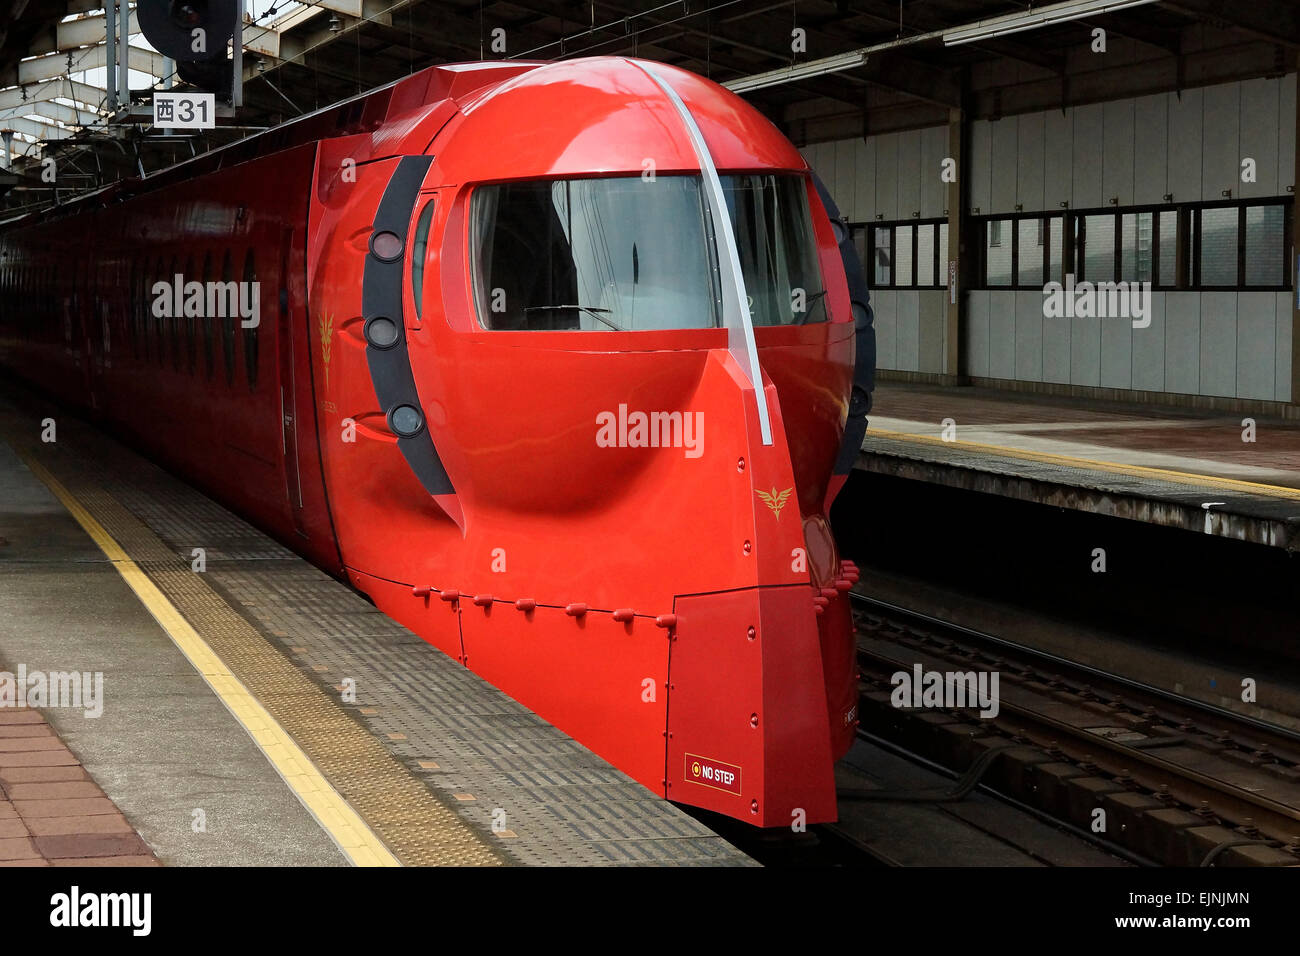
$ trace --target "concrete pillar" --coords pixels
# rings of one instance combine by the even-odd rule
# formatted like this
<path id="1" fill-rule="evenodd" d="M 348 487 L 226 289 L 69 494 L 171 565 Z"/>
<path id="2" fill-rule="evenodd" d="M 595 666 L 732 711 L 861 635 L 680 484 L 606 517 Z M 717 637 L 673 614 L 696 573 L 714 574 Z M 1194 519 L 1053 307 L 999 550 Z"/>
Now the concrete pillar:
<path id="1" fill-rule="evenodd" d="M 947 184 L 946 201 L 948 224 L 948 274 L 942 278 L 946 286 L 945 299 L 945 348 L 943 360 L 943 374 L 959 380 L 966 375 L 965 351 L 962 339 L 966 326 L 967 288 L 974 279 L 974 249 L 969 249 L 963 254 L 963 224 L 969 199 L 968 124 L 963 109 L 949 109 L 947 158 L 955 160 L 957 173 L 956 181 Z"/>

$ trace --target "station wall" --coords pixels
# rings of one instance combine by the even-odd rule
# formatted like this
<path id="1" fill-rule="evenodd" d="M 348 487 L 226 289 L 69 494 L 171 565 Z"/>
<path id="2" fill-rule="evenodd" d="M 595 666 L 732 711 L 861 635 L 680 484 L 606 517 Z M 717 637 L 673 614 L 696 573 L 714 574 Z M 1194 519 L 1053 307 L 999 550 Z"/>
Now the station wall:
<path id="1" fill-rule="evenodd" d="M 1296 73 L 977 122 L 971 127 L 969 203 L 981 216 L 1074 210 L 1168 204 L 1222 201 L 1226 189 L 1233 199 L 1291 198 L 1295 179 Z M 1137 329 L 1122 318 L 1044 318 L 1042 291 L 1019 289 L 976 287 L 964 292 L 969 298 L 963 335 L 968 374 L 976 378 L 1285 402 L 1291 402 L 1292 290 L 1153 291 L 1151 326 Z M 813 144 L 802 151 L 853 224 L 946 217 L 946 187 L 939 177 L 949 134 L 946 126 Z M 873 289 L 879 369 L 940 374 L 946 347 L 945 289 Z M 964 255 L 979 254 L 983 236 L 964 235 Z M 1242 182 L 1242 158 L 1255 159 L 1256 182 Z"/>

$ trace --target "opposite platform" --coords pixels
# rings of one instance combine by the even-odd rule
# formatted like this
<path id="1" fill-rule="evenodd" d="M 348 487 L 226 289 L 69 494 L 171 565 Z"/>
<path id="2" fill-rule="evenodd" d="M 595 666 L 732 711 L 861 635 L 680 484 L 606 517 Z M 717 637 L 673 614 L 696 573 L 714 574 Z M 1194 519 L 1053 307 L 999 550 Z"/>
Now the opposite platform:
<path id="1" fill-rule="evenodd" d="M 200 494 L 82 423 L 25 398 L 0 404 L 0 435 L 13 449 L 0 449 L 0 538 L 0 663 L 104 675 L 104 715 L 92 721 L 73 709 L 48 709 L 48 719 L 164 864 L 685 864 L 744 865 L 752 862 L 729 844 L 381 613 L 362 598 Z M 40 421 L 58 417 L 58 442 L 40 442 Z M 194 571 L 195 548 L 203 549 L 205 569 Z"/>
<path id="2" fill-rule="evenodd" d="M 975 389 L 886 383 L 878 387 L 858 469 L 866 471 L 1179 528 L 1294 550 L 1300 547 L 1300 424 L 1261 418 L 1243 426 L 1242 416 L 1209 415 L 1154 406 L 1149 408 Z"/>

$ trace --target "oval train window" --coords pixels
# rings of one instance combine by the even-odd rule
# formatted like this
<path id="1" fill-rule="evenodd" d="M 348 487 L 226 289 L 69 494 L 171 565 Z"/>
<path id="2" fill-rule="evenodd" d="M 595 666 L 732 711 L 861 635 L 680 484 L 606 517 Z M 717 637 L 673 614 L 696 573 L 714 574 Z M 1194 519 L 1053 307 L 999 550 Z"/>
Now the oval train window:
<path id="1" fill-rule="evenodd" d="M 258 370 L 258 349 L 260 317 L 260 296 L 255 296 L 253 291 L 257 282 L 257 276 L 253 251 L 251 247 L 246 253 L 243 276 L 243 286 L 240 292 L 240 323 L 244 333 L 244 351 L 247 379 L 250 390 L 256 389 Z M 243 309 L 246 304 L 254 306 L 251 315 L 245 320 Z"/>
<path id="2" fill-rule="evenodd" d="M 227 309 L 220 320 L 225 376 L 228 387 L 233 384 L 235 377 L 235 325 L 236 319 L 234 310 Z M 223 255 L 221 279 L 223 286 L 228 288 L 234 279 L 232 256 L 230 251 L 226 250 Z"/>
<path id="3" fill-rule="evenodd" d="M 427 251 L 428 235 L 436 202 L 436 197 L 430 199 L 421 211 L 417 224 L 411 254 L 411 286 L 417 320 L 422 316 L 423 278 Z"/>

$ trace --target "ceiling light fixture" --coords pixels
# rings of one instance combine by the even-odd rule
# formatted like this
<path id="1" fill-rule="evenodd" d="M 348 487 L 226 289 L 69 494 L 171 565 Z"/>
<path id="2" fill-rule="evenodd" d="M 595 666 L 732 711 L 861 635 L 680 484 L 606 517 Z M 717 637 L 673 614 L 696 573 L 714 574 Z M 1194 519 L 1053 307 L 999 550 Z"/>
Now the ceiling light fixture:
<path id="1" fill-rule="evenodd" d="M 943 33 L 943 41 L 946 47 L 1033 29 L 1076 19 L 1086 16 L 1103 14 L 1141 5 L 1157 2 L 1157 0 L 1067 0 L 1067 2 L 1053 4 L 1019 13 L 984 20 Z"/>
<path id="2" fill-rule="evenodd" d="M 837 72 L 865 64 L 868 57 L 867 50 L 856 50 L 849 53 L 813 60 L 735 80 L 722 84 L 735 93 L 742 93 Z"/>

